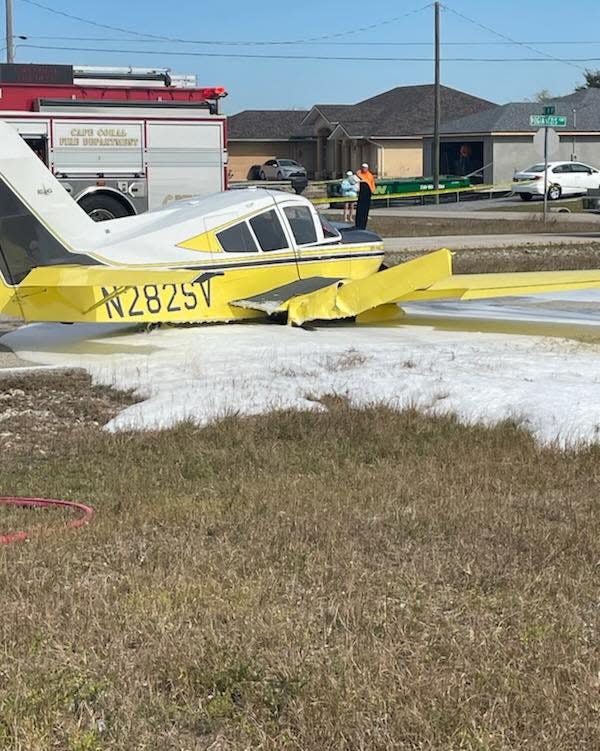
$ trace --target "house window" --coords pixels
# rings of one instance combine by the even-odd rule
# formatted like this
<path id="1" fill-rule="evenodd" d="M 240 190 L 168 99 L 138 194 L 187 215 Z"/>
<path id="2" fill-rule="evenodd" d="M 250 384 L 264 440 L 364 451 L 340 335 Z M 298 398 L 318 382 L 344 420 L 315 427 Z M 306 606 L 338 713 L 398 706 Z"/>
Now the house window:
<path id="1" fill-rule="evenodd" d="M 224 251 L 229 252 L 258 252 L 258 249 L 246 222 L 241 222 L 230 227 L 220 232 L 216 235 L 219 242 Z"/>
<path id="2" fill-rule="evenodd" d="M 250 219 L 250 224 L 263 251 L 270 251 L 284 249 L 288 247 L 288 242 L 285 236 L 283 229 L 275 211 L 269 210 Z"/>
<path id="3" fill-rule="evenodd" d="M 318 242 L 313 217 L 309 207 L 305 206 L 290 206 L 284 208 L 284 212 L 288 220 L 297 244 L 302 245 L 309 244 Z"/>

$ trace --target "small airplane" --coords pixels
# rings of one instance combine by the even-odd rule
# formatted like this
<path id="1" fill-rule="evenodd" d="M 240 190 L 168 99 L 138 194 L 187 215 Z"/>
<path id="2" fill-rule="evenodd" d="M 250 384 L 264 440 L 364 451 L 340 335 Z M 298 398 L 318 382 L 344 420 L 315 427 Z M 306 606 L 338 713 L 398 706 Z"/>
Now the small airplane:
<path id="1" fill-rule="evenodd" d="M 451 251 L 443 249 L 381 271 L 385 247 L 380 237 L 371 232 L 334 226 L 319 214 L 307 198 L 283 192 L 249 188 L 181 201 L 145 214 L 95 223 L 77 204 L 10 125 L 0 121 L 0 312 L 27 321 L 141 323 L 145 324 L 227 322 L 271 316 L 285 316 L 290 324 L 354 317 L 363 321 L 397 318 L 403 301 L 485 298 L 600 287 L 600 270 L 453 275 Z"/>

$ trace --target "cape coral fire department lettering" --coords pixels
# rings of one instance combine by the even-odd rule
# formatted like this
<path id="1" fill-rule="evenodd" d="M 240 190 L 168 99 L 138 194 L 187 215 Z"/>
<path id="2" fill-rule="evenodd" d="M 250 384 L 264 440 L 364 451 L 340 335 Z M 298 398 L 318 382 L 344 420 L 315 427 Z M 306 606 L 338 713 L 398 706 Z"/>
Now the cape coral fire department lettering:
<path id="1" fill-rule="evenodd" d="M 111 128 L 101 127 L 97 128 L 89 127 L 81 127 L 79 128 L 71 128 L 67 135 L 59 136 L 58 141 L 58 146 L 110 147 L 139 147 L 139 137 L 132 137 L 126 128 Z"/>

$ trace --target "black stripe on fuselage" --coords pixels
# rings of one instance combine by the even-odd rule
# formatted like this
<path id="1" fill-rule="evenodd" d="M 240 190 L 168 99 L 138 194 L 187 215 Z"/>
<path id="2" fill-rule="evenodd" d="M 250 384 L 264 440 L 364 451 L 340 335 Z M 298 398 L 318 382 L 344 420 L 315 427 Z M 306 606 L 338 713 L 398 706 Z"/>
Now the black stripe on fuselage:
<path id="1" fill-rule="evenodd" d="M 286 264 L 299 265 L 321 261 L 328 261 L 333 262 L 338 261 L 379 257 L 383 258 L 384 250 L 359 253 L 352 253 L 329 255 L 322 255 L 279 258 L 266 259 L 262 258 L 251 261 L 241 262 L 232 260 L 230 263 L 212 263 L 204 265 L 197 265 L 185 267 L 192 270 L 214 271 L 219 270 L 225 271 L 230 270 L 235 270 L 241 268 L 247 268 L 280 265 Z"/>

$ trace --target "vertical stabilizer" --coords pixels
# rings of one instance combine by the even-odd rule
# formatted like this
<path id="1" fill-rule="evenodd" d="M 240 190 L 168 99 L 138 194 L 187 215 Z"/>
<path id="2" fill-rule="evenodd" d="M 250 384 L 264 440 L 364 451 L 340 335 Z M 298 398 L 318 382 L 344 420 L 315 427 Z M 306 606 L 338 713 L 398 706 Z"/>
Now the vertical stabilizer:
<path id="1" fill-rule="evenodd" d="M 4 284 L 12 288 L 21 283 L 32 268 L 62 264 L 87 264 L 98 263 L 85 253 L 78 253 L 77 249 L 85 250 L 102 230 L 74 201 L 12 128 L 0 121 L 0 275 Z M 0 295 L 5 294 L 2 286 Z"/>
<path id="2" fill-rule="evenodd" d="M 27 145 L 12 126 L 0 120 L 0 179 L 62 244 L 69 250 L 75 252 L 85 250 L 103 237 L 103 231 L 77 204 L 42 162 Z M 0 204 L 0 219 L 3 215 L 3 208 Z"/>

